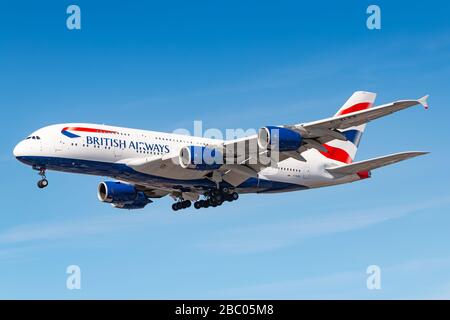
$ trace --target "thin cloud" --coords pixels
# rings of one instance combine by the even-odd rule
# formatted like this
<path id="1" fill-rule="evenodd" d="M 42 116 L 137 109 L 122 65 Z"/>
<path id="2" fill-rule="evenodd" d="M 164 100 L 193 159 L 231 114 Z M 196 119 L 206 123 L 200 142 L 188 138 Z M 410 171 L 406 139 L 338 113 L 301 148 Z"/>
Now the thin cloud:
<path id="1" fill-rule="evenodd" d="M 154 223 L 159 222 L 155 215 L 140 215 L 134 214 L 124 215 L 119 214 L 115 215 L 103 216 L 89 219 L 77 220 L 70 220 L 38 224 L 22 225 L 0 232 L 0 245 L 38 241 L 46 241 L 51 240 L 66 239 L 85 236 L 115 232 L 133 228 L 137 228 L 141 227 L 147 223 Z"/>
<path id="2" fill-rule="evenodd" d="M 328 275 L 303 279 L 294 279 L 239 287 L 226 289 L 216 292 L 210 294 L 226 299 L 274 299 L 286 297 L 290 299 L 313 299 L 317 292 L 327 291 L 330 298 L 338 295 L 343 296 L 342 288 L 348 288 L 350 283 L 355 283 L 360 282 L 365 285 L 365 279 L 367 275 L 363 272 L 342 272 Z M 317 295 L 323 298 L 322 293 Z"/>
<path id="3" fill-rule="evenodd" d="M 231 253 L 253 253 L 269 251 L 300 243 L 309 238 L 358 230 L 382 223 L 391 220 L 400 218 L 419 211 L 450 204 L 450 197 L 446 197 L 430 201 L 414 204 L 392 207 L 384 207 L 350 213 L 346 213 L 321 216 L 314 215 L 313 217 L 286 221 L 275 224 L 262 224 L 255 226 L 245 227 L 226 231 L 215 240 L 210 241 L 206 244 L 197 244 L 199 247 L 216 252 L 219 251 Z"/>
<path id="4" fill-rule="evenodd" d="M 383 277 L 382 283 L 390 287 L 389 291 L 382 290 L 377 292 L 367 290 L 366 287 L 367 274 L 365 269 L 339 272 L 301 279 L 292 279 L 262 283 L 224 289 L 209 293 L 223 299 L 273 299 L 290 297 L 288 299 L 313 299 L 316 297 L 328 299 L 351 299 L 365 293 L 367 298 L 372 298 L 423 299 L 449 299 L 450 287 L 448 282 L 437 286 L 434 293 L 423 297 L 423 291 L 409 292 L 404 292 L 396 291 L 395 288 L 399 288 L 401 281 L 397 283 L 395 279 L 407 277 L 413 279 L 420 278 L 421 273 L 434 271 L 445 270 L 450 266 L 450 258 L 423 258 L 425 259 L 408 260 L 385 267 L 381 266 Z"/>

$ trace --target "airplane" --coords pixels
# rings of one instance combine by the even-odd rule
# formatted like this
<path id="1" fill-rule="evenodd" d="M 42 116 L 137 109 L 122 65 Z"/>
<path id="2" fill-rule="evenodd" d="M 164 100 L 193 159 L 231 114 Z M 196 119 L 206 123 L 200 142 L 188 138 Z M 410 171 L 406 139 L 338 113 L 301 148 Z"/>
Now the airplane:
<path id="1" fill-rule="evenodd" d="M 98 199 L 120 209 L 141 209 L 156 199 L 169 195 L 175 200 L 171 208 L 176 211 L 190 207 L 193 202 L 196 209 L 220 206 L 224 203 L 237 200 L 241 194 L 256 193 L 278 193 L 330 186 L 363 180 L 371 177 L 372 170 L 404 160 L 429 153 L 417 151 L 403 152 L 361 161 L 354 161 L 362 135 L 368 122 L 415 105 L 421 105 L 428 110 L 427 95 L 417 100 L 401 100 L 373 107 L 376 94 L 371 92 L 356 91 L 333 116 L 321 120 L 297 124 L 261 127 L 255 134 L 231 140 L 222 140 L 88 123 L 67 123 L 50 125 L 37 130 L 16 145 L 12 153 L 19 161 L 30 166 L 39 172 L 38 188 L 48 187 L 47 170 L 103 176 L 113 180 L 99 182 L 97 191 Z"/>

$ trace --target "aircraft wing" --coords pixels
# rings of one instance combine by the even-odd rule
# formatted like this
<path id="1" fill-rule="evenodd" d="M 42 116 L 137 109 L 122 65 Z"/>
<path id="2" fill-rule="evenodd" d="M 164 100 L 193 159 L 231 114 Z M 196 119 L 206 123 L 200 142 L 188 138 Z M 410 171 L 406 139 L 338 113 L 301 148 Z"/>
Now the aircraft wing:
<path id="1" fill-rule="evenodd" d="M 284 127 L 300 132 L 305 139 L 317 139 L 317 142 L 324 143 L 334 139 L 338 139 L 345 140 L 345 137 L 339 137 L 339 129 L 345 129 L 367 123 L 371 121 L 393 113 L 419 104 L 423 106 L 427 109 L 428 107 L 427 101 L 428 95 L 427 95 L 419 99 L 413 100 L 402 100 L 351 113 L 302 124 L 292 125 L 288 125 Z"/>
<path id="2" fill-rule="evenodd" d="M 257 134 L 233 140 L 225 141 L 223 145 L 223 149 L 225 157 L 225 165 L 220 168 L 223 180 L 234 186 L 238 186 L 246 180 L 250 178 L 257 177 L 259 171 L 265 166 L 259 160 L 260 155 L 265 152 L 258 147 L 257 138 Z"/>
<path id="3" fill-rule="evenodd" d="M 279 152 L 279 161 L 291 157 L 304 162 L 304 159 L 301 154 L 305 151 L 312 148 L 316 149 L 322 152 L 328 152 L 323 144 L 335 139 L 346 141 L 347 138 L 338 130 L 341 130 L 360 125 L 396 112 L 419 104 L 423 106 L 427 109 L 428 105 L 427 101 L 428 95 L 419 99 L 413 100 L 402 100 L 378 106 L 372 108 L 336 116 L 316 121 L 299 124 L 281 126 L 297 132 L 301 134 L 303 141 L 299 149 L 295 151 L 283 152 Z M 256 170 L 265 165 L 257 164 L 248 165 L 255 157 L 255 155 L 260 155 L 264 151 L 257 150 L 255 153 L 254 148 L 258 148 L 257 143 L 257 135 L 253 135 L 246 138 L 238 139 L 224 142 L 224 146 L 227 154 L 236 155 L 236 162 L 234 163 L 245 165 Z M 246 152 L 235 152 L 240 148 Z"/>
<path id="4" fill-rule="evenodd" d="M 145 193 L 145 195 L 149 198 L 161 198 L 171 193 L 171 190 L 163 189 L 152 187 L 150 187 L 138 184 L 135 184 L 136 189 Z"/>
<path id="5" fill-rule="evenodd" d="M 381 157 L 379 157 L 363 161 L 355 162 L 350 164 L 344 165 L 329 168 L 325 169 L 332 174 L 355 174 L 359 172 L 368 171 L 375 169 L 398 162 L 415 157 L 429 153 L 427 152 L 412 151 L 414 152 L 403 152 Z"/>
<path id="6" fill-rule="evenodd" d="M 296 151 L 278 152 L 275 163 L 291 157 L 301 161 L 306 161 L 302 154 L 306 150 L 313 148 L 323 152 L 328 152 L 323 144 L 335 139 L 347 140 L 340 130 L 363 124 L 401 110 L 420 104 L 427 108 L 428 95 L 416 100 L 402 100 L 355 112 L 332 117 L 321 120 L 300 124 L 282 126 L 300 133 L 303 139 L 300 147 Z M 226 181 L 235 186 L 249 178 L 257 176 L 257 172 L 273 163 L 268 161 L 264 163 L 260 161 L 263 155 L 266 159 L 272 157 L 270 151 L 260 149 L 257 142 L 257 135 L 226 141 L 221 145 L 225 158 L 225 164 L 215 171 Z M 178 157 L 156 157 L 147 157 L 143 158 L 131 159 L 126 164 L 138 171 L 167 177 L 176 176 L 183 179 L 192 179 L 205 177 L 208 172 L 200 172 L 196 170 L 186 170 L 180 166 Z M 378 167 L 406 159 L 412 156 L 410 152 L 391 156 L 387 159 L 383 158 L 373 160 L 370 165 Z M 351 164 L 353 170 L 365 171 L 364 166 L 369 166 L 368 162 Z M 329 171 L 351 170 L 347 166 L 346 169 L 330 168 Z"/>
<path id="7" fill-rule="evenodd" d="M 192 180 L 204 178 L 210 178 L 211 171 L 203 170 L 192 170 L 184 168 L 180 165 L 178 156 L 169 156 L 165 155 L 163 156 L 151 156 L 139 158 L 133 158 L 122 160 L 121 163 L 124 163 L 131 168 L 139 172 L 147 174 L 175 180 Z M 169 183 L 165 186 L 161 186 L 157 188 L 151 183 L 147 184 L 144 182 L 139 182 L 142 186 L 142 191 L 148 191 L 152 195 L 156 196 L 160 195 L 175 194 L 180 190 L 172 188 L 173 183 Z M 200 193 L 201 190 L 197 192 L 193 186 L 193 193 Z M 194 194 L 191 199 L 194 199 Z"/>

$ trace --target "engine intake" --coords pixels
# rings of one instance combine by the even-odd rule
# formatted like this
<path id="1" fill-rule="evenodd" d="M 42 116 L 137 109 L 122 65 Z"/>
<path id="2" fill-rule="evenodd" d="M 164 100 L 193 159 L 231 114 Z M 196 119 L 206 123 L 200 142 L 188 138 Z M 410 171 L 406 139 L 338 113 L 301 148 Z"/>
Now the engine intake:
<path id="1" fill-rule="evenodd" d="M 263 149 L 267 149 L 281 151 L 294 151 L 300 148 L 303 139 L 301 135 L 297 132 L 287 128 L 272 126 L 267 126 L 259 129 L 258 132 L 258 146 Z"/>
<path id="2" fill-rule="evenodd" d="M 144 208 L 147 204 L 152 202 L 143 192 L 139 191 L 132 185 L 124 183 L 112 181 L 106 181 L 100 183 L 98 187 L 98 197 L 100 201 L 110 203 L 116 208 L 131 209 L 137 209 Z"/>
<path id="3" fill-rule="evenodd" d="M 179 162 L 181 167 L 199 170 L 216 170 L 222 166 L 224 157 L 222 152 L 217 149 L 204 146 L 188 146 L 181 148 L 179 155 Z"/>

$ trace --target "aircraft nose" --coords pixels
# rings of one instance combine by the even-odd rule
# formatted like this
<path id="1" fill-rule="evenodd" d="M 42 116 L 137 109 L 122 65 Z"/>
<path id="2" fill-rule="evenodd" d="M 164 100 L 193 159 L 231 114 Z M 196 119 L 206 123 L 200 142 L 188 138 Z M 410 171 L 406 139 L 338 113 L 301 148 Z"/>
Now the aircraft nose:
<path id="1" fill-rule="evenodd" d="M 18 143 L 15 147 L 13 151 L 13 153 L 16 158 L 24 155 L 24 152 L 25 150 L 23 141 L 22 141 Z"/>

